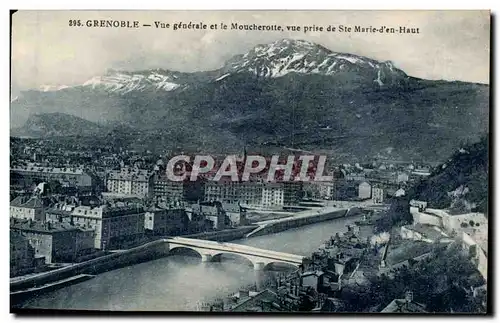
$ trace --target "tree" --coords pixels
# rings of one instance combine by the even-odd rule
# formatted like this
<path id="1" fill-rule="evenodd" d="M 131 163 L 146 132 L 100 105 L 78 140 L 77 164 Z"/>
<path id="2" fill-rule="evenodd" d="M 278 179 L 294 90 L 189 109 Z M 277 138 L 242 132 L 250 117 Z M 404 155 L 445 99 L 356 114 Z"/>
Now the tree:
<path id="1" fill-rule="evenodd" d="M 384 216 L 378 219 L 375 224 L 375 233 L 386 232 L 390 232 L 393 227 L 399 225 L 409 224 L 413 222 L 413 218 L 409 211 L 409 201 L 408 197 L 405 196 L 401 197 L 393 198 L 389 209 Z"/>
<path id="2" fill-rule="evenodd" d="M 466 292 L 473 286 L 478 286 L 485 283 L 474 266 L 461 251 L 459 245 L 451 245 L 450 248 L 435 247 L 429 258 L 420 261 L 412 266 L 400 268 L 393 272 L 393 279 L 385 275 L 370 277 L 368 283 L 362 286 L 348 286 L 342 292 L 342 297 L 347 303 L 349 311 L 360 312 L 366 312 L 378 305 L 380 310 L 396 298 L 402 298 L 407 290 L 413 291 L 415 301 L 424 304 L 429 312 L 484 312 L 484 300 L 474 298 Z"/>
<path id="3" fill-rule="evenodd" d="M 313 288 L 309 287 L 306 291 L 306 292 L 301 294 L 298 309 L 299 307 L 299 311 L 311 311 L 316 305 L 316 303 L 315 298 L 317 293 L 316 292 Z"/>

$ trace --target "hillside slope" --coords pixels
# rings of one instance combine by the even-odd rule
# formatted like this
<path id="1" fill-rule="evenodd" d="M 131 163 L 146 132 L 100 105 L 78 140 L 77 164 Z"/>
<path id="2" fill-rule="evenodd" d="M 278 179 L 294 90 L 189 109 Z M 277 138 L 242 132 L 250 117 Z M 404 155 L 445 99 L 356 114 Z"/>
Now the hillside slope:
<path id="1" fill-rule="evenodd" d="M 428 178 L 415 186 L 410 192 L 410 196 L 417 199 L 427 201 L 431 207 L 440 208 L 448 208 L 453 203 L 454 205 L 461 204 L 461 207 L 471 208 L 481 212 L 486 212 L 488 205 L 488 140 L 485 136 L 482 140 L 477 143 L 466 146 L 457 151 L 447 162 L 436 168 Z"/>

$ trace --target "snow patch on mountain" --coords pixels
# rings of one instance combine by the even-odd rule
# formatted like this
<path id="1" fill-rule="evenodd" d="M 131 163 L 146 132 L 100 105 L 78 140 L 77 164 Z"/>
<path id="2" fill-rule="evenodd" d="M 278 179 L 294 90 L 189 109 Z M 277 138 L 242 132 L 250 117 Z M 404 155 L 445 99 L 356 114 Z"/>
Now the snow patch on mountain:
<path id="1" fill-rule="evenodd" d="M 205 82 L 218 82 L 232 74 L 241 73 L 250 73 L 259 77 L 270 78 L 278 78 L 292 73 L 301 74 L 333 76 L 340 74 L 345 75 L 361 76 L 369 82 L 373 82 L 380 87 L 388 85 L 408 76 L 389 62 L 381 62 L 368 58 L 351 54 L 334 52 L 320 45 L 304 40 L 283 39 L 271 43 L 258 45 L 243 55 L 238 55 L 229 60 L 221 69 L 212 72 L 211 76 L 200 79 L 189 74 L 160 69 L 131 72 L 110 70 L 104 75 L 93 77 L 81 85 L 73 86 L 69 88 L 88 88 L 123 94 L 135 91 L 166 91 L 183 90 L 189 87 L 193 80 Z M 44 85 L 38 90 L 42 92 L 58 91 L 69 87 L 67 86 L 58 86 Z"/>
<path id="2" fill-rule="evenodd" d="M 384 84 L 381 79 L 381 73 L 380 68 L 377 73 L 377 77 L 374 82 L 376 82 L 379 86 L 383 86 Z"/>
<path id="3" fill-rule="evenodd" d="M 50 92 L 62 90 L 68 88 L 69 88 L 69 86 L 63 85 L 56 85 L 58 86 L 52 85 L 43 85 L 39 87 L 39 91 L 44 92 Z"/>
<path id="4" fill-rule="evenodd" d="M 151 73 L 146 75 L 142 74 L 131 74 L 119 72 L 112 73 L 102 76 L 96 76 L 87 81 L 83 85 L 84 87 L 101 88 L 111 92 L 126 93 L 133 91 L 143 91 L 152 87 L 157 90 L 171 91 L 176 89 L 181 85 L 176 83 L 172 82 L 173 76 L 160 74 L 160 73 L 153 71 Z"/>
<path id="5" fill-rule="evenodd" d="M 219 81 L 229 76 L 230 74 L 231 73 L 227 73 L 217 78 L 215 81 Z"/>

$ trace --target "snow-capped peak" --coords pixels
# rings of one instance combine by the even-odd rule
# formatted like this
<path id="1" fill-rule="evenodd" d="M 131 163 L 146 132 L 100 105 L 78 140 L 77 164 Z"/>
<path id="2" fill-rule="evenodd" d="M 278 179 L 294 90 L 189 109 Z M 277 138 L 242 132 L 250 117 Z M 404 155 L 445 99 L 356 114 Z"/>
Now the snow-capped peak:
<path id="1" fill-rule="evenodd" d="M 88 86 L 93 88 L 97 88 L 101 87 L 111 92 L 126 93 L 133 91 L 141 91 L 152 88 L 156 90 L 171 91 L 176 89 L 181 85 L 173 81 L 177 79 L 176 74 L 172 75 L 163 72 L 158 69 L 156 70 L 152 70 L 146 73 L 110 72 L 102 76 L 96 76 L 85 82 L 82 86 Z"/>
<path id="2" fill-rule="evenodd" d="M 407 76 L 403 72 L 395 68 L 391 62 L 381 62 L 361 56 L 351 54 L 334 52 L 320 45 L 307 41 L 302 40 L 282 39 L 269 44 L 262 45 L 258 45 L 245 54 L 236 56 L 226 63 L 224 70 L 227 72 L 249 72 L 261 77 L 265 77 L 274 78 L 283 76 L 290 73 L 309 74 L 332 75 L 344 72 L 351 72 L 362 73 L 371 79 L 380 86 L 384 85 L 389 74 L 401 76 Z"/>
<path id="3" fill-rule="evenodd" d="M 198 82 L 220 82 L 237 73 L 251 73 L 259 77 L 270 78 L 276 78 L 284 76 L 290 73 L 331 76 L 342 74 L 348 76 L 352 74 L 358 79 L 363 78 L 369 83 L 382 87 L 407 77 L 405 73 L 398 69 L 390 62 L 381 62 L 368 58 L 351 54 L 334 52 L 318 44 L 304 40 L 282 39 L 271 43 L 257 45 L 245 54 L 235 56 L 231 59 L 220 69 L 213 71 L 197 73 L 187 73 L 175 72 L 158 68 L 149 70 L 133 72 L 110 70 L 103 75 L 95 76 L 80 85 L 69 87 L 74 88 L 82 87 L 124 94 L 133 91 L 171 91 L 185 89 Z M 39 88 L 41 92 L 57 91 L 68 88 L 68 86 L 54 86 L 45 85 Z"/>

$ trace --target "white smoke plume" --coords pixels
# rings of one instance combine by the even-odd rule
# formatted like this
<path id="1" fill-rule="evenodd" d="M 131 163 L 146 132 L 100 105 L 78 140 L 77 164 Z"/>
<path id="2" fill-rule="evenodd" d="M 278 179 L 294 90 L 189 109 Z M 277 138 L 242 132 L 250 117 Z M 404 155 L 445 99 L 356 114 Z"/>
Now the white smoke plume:
<path id="1" fill-rule="evenodd" d="M 370 238 L 370 243 L 372 246 L 381 245 L 386 243 L 389 241 L 390 235 L 388 232 L 382 232 L 382 233 L 375 235 Z"/>

